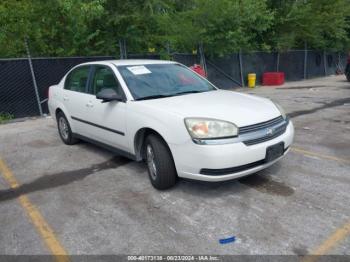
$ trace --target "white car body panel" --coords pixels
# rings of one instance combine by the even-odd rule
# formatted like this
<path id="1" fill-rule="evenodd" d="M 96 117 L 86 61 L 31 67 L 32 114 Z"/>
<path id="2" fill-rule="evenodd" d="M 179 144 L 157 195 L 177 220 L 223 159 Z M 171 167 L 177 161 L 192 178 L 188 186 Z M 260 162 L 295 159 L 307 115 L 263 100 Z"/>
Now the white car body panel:
<path id="1" fill-rule="evenodd" d="M 127 152 L 128 148 L 128 143 L 125 138 L 126 128 L 126 112 L 127 104 L 114 101 L 107 103 L 103 103 L 93 95 L 89 95 L 88 101 L 88 105 L 86 115 L 82 118 L 83 120 L 88 119 L 88 121 L 97 125 L 105 127 L 109 129 L 114 130 L 114 132 L 109 131 L 95 126 L 89 125 L 89 128 L 86 128 L 86 124 L 82 124 L 85 126 L 87 134 L 85 136 L 89 137 L 93 139 L 101 142 L 121 149 Z M 121 135 L 115 132 L 119 132 L 125 134 Z"/>
<path id="2" fill-rule="evenodd" d="M 67 117 L 73 133 L 81 135 L 85 137 L 119 149 L 133 156 L 137 155 L 135 144 L 135 135 L 142 129 L 149 128 L 159 133 L 168 145 L 172 154 L 179 177 L 209 181 L 221 181 L 236 178 L 256 172 L 273 164 L 286 154 L 294 136 L 294 127 L 290 120 L 284 133 L 276 138 L 254 145 L 248 146 L 241 142 L 229 143 L 221 145 L 201 145 L 194 143 L 184 124 L 184 117 L 197 117 L 210 118 L 228 121 L 233 123 L 239 127 L 252 125 L 270 120 L 280 116 L 280 111 L 271 101 L 267 99 L 226 90 L 216 90 L 203 93 L 191 94 L 165 98 L 139 101 L 134 100 L 116 66 L 121 65 L 139 65 L 176 63 L 168 61 L 140 60 L 114 60 L 108 61 L 86 63 L 83 65 L 106 65 L 112 69 L 125 92 L 126 102 L 115 102 L 102 103 L 93 95 L 64 90 L 65 76 L 58 85 L 50 87 L 49 104 L 50 113 L 54 118 L 57 109 L 62 110 Z M 266 148 L 283 141 L 286 150 L 283 156 L 273 161 L 242 171 L 229 174 L 212 176 L 200 174 L 201 168 L 214 169 L 222 169 L 245 165 L 264 159 L 266 154 Z M 93 125 L 72 119 L 72 117 L 92 123 Z M 105 129 L 98 128 L 102 125 Z M 108 131 L 108 129 L 120 132 Z"/>
<path id="3" fill-rule="evenodd" d="M 69 112 L 69 115 L 79 118 L 85 118 L 88 113 L 87 109 L 88 109 L 86 105 L 87 105 L 90 95 L 82 93 L 80 93 L 68 90 L 60 89 L 61 93 L 60 98 L 62 101 L 62 103 L 66 109 L 67 112 Z M 73 122 L 73 129 L 75 133 L 80 133 L 78 134 L 86 135 L 87 130 L 84 124 L 80 122 L 70 121 Z"/>
<path id="4" fill-rule="evenodd" d="M 153 100 L 141 101 L 137 103 L 142 103 L 149 107 L 153 107 L 161 111 L 165 110 L 172 113 L 177 114 L 182 117 L 196 117 L 211 118 L 228 121 L 240 126 L 245 126 L 266 121 L 279 116 L 280 112 L 279 111 L 270 100 L 262 98 L 231 91 L 223 90 L 218 90 L 195 94 L 190 94 L 183 96 L 179 96 Z"/>

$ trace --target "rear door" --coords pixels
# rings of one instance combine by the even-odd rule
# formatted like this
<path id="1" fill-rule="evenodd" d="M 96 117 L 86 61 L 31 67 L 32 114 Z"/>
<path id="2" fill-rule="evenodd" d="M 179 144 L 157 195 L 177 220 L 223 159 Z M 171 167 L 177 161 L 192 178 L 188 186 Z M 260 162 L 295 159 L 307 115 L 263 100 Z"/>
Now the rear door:
<path id="1" fill-rule="evenodd" d="M 89 102 L 90 95 L 88 93 L 88 85 L 90 73 L 92 66 L 81 66 L 72 70 L 67 76 L 64 84 L 64 88 L 62 92 L 62 102 L 68 112 L 69 123 L 72 123 L 74 132 L 85 136 L 89 132 L 86 132 L 87 126 L 80 120 L 87 119 L 87 111 L 89 106 L 88 102 Z"/>
<path id="2" fill-rule="evenodd" d="M 95 65 L 92 70 L 89 91 L 90 94 L 88 102 L 89 106 L 88 113 L 91 128 L 89 128 L 89 137 L 114 147 L 127 151 L 127 142 L 125 137 L 126 127 L 126 97 L 122 88 L 113 71 L 109 66 L 103 65 Z M 112 88 L 125 99 L 123 102 L 118 101 L 114 101 L 102 103 L 102 100 L 96 98 L 96 94 L 106 88 Z"/>

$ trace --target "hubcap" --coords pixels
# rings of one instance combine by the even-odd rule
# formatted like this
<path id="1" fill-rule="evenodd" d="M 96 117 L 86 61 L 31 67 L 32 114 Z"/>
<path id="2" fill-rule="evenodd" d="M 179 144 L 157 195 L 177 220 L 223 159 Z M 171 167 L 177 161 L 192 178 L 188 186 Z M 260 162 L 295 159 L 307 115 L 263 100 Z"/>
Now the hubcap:
<path id="1" fill-rule="evenodd" d="M 153 149 L 152 149 L 151 145 L 147 145 L 146 151 L 147 163 L 150 174 L 152 178 L 153 179 L 155 180 L 157 176 L 157 170 L 155 162 L 154 157 Z"/>
<path id="2" fill-rule="evenodd" d="M 59 131 L 64 140 L 67 140 L 69 135 L 68 125 L 66 120 L 62 117 L 60 117 L 59 122 Z"/>

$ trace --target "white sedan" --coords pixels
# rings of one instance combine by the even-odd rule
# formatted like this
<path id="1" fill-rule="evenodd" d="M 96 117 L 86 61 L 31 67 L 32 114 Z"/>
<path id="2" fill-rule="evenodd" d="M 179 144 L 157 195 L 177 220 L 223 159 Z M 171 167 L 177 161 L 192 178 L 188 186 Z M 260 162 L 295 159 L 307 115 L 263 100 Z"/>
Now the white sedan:
<path id="1" fill-rule="evenodd" d="M 178 177 L 208 181 L 221 181 L 233 179 L 254 173 L 271 165 L 286 155 L 293 140 L 294 127 L 280 106 L 268 99 L 231 91 L 221 90 L 182 64 L 170 61 L 140 60 L 113 60 L 83 63 L 70 70 L 57 85 L 51 86 L 49 90 L 49 110 L 57 122 L 59 134 L 65 144 L 74 144 L 80 139 L 94 143 L 137 161 L 146 160 L 150 180 L 153 186 L 158 189 L 170 188 L 175 184 Z"/>

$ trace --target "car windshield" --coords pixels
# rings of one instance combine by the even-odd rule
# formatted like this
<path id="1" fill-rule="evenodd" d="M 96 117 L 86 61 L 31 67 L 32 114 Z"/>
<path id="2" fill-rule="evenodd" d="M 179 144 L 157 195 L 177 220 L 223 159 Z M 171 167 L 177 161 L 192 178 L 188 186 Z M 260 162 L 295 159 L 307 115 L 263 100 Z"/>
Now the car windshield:
<path id="1" fill-rule="evenodd" d="M 217 90 L 208 82 L 189 69 L 179 64 L 145 64 L 147 65 L 125 66 L 119 66 L 117 67 L 128 87 L 135 100 L 153 99 L 187 94 L 190 93 L 196 93 Z"/>

